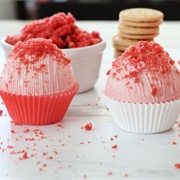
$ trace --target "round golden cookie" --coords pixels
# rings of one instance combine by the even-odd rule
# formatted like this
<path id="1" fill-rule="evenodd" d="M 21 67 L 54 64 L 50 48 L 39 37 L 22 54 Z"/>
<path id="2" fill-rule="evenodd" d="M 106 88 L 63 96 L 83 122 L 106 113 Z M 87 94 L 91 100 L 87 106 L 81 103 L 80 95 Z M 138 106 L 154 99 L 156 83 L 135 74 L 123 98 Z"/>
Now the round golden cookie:
<path id="1" fill-rule="evenodd" d="M 158 36 L 159 33 L 155 34 L 147 34 L 139 35 L 141 34 L 137 35 L 133 34 L 128 34 L 119 32 L 118 35 L 122 38 L 130 39 L 137 40 L 147 40 L 154 39 L 154 37 Z"/>
<path id="2" fill-rule="evenodd" d="M 125 21 L 121 19 L 120 22 L 122 24 L 127 26 L 136 27 L 148 28 L 149 26 L 149 28 L 154 27 L 156 27 L 160 25 L 161 23 L 162 25 L 163 20 L 162 19 L 158 21 L 148 22 L 137 22 L 129 21 Z"/>
<path id="3" fill-rule="evenodd" d="M 124 53 L 124 51 L 120 51 L 116 50 L 114 52 L 114 57 L 116 58 L 120 56 Z"/>
<path id="4" fill-rule="evenodd" d="M 132 27 L 121 24 L 120 23 L 118 27 L 119 31 L 119 32 L 129 34 L 135 34 L 139 35 L 140 33 L 140 35 L 149 34 L 158 34 L 159 32 L 159 27 L 148 28 L 136 27 Z"/>
<path id="5" fill-rule="evenodd" d="M 123 45 L 124 46 L 135 45 L 140 41 L 138 40 L 128 39 L 120 38 L 117 34 L 113 36 L 112 40 L 114 44 L 118 46 L 119 44 L 119 46 Z"/>
<path id="6" fill-rule="evenodd" d="M 127 9 L 120 11 L 119 15 L 119 19 L 121 19 L 125 21 L 140 22 L 148 22 L 161 21 L 159 20 L 163 19 L 164 15 L 161 11 L 155 9 L 145 8 L 129 8 L 131 9 Z"/>
<path id="7" fill-rule="evenodd" d="M 113 44 L 113 47 L 118 51 L 125 51 L 128 46 L 119 45 L 121 46 L 119 46 L 115 44 Z"/>
<path id="8" fill-rule="evenodd" d="M 135 45 L 140 41 L 138 40 L 125 39 L 118 37 L 120 36 L 116 35 L 115 36 L 114 35 L 112 39 L 113 43 L 113 47 L 117 50 L 119 51 L 123 51 L 130 45 Z"/>

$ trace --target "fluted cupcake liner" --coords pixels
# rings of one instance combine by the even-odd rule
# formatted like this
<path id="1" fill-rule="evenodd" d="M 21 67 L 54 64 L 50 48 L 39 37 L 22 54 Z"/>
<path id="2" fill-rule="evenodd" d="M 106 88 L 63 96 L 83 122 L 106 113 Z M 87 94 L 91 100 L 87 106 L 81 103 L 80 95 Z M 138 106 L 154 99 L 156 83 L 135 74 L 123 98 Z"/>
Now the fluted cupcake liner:
<path id="1" fill-rule="evenodd" d="M 157 104 L 159 103 L 150 104 L 146 104 L 122 102 L 122 101 L 115 100 L 111 98 L 104 94 L 103 96 L 106 104 L 109 109 L 110 112 L 116 125 L 120 128 L 127 131 L 137 133 L 158 133 L 166 131 L 172 128 L 175 123 L 176 123 L 178 116 L 180 112 L 180 100 Z"/>
<path id="2" fill-rule="evenodd" d="M 79 84 L 75 83 L 73 87 L 69 90 L 62 93 L 53 94 L 47 95 L 36 96 L 20 95 L 13 94 L 6 92 L 0 92 L 0 94 L 3 100 L 8 112 L 10 116 L 13 120 L 14 122 L 22 124 L 37 125 L 43 125 L 55 123 L 63 119 L 64 116 L 73 98 L 77 92 L 79 88 Z"/>

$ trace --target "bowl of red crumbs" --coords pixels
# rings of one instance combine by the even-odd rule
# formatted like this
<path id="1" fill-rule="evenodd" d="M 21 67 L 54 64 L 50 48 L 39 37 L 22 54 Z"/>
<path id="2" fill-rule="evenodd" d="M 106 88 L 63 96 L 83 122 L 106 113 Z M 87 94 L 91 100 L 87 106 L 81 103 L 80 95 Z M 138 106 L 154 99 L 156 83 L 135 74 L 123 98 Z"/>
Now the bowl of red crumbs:
<path id="1" fill-rule="evenodd" d="M 74 74 L 76 80 L 79 84 L 79 89 L 78 93 L 86 92 L 94 87 L 98 79 L 99 75 L 100 68 L 104 50 L 106 46 L 106 41 L 101 37 L 99 32 L 95 31 L 89 32 L 80 28 L 76 24 L 76 20 L 71 13 L 66 13 L 60 12 L 49 17 L 43 19 L 39 19 L 35 20 L 24 26 L 19 34 L 10 36 L 9 34 L 1 39 L 1 43 L 6 59 L 16 43 L 20 41 L 24 42 L 32 38 L 39 38 L 51 39 L 52 43 L 57 45 L 63 52 L 71 61 L 72 66 Z"/>

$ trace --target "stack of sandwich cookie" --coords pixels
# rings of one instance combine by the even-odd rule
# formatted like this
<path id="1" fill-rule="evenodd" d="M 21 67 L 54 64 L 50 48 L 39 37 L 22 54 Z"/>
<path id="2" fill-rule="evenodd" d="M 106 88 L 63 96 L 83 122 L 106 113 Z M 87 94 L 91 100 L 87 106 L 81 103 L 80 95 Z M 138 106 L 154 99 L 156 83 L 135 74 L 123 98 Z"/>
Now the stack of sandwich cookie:
<path id="1" fill-rule="evenodd" d="M 153 9 L 145 8 L 130 8 L 132 9 L 128 9 L 122 10 L 119 14 L 119 21 L 118 30 L 117 34 L 113 36 L 112 41 L 113 39 L 113 45 L 115 52 L 115 57 L 116 57 L 122 54 L 126 48 L 130 45 L 136 45 L 140 40 L 149 41 L 154 41 L 154 38 L 159 35 L 159 26 L 163 21 L 164 14 L 161 11 Z"/>

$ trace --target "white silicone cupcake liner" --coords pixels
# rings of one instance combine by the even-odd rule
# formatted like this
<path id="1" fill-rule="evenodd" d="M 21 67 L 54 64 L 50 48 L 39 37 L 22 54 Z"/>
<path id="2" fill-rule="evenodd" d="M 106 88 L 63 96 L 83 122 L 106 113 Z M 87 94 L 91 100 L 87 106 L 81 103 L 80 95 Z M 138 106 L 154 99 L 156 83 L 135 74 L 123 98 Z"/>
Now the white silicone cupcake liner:
<path id="1" fill-rule="evenodd" d="M 176 122 L 179 114 L 180 112 L 180 100 L 173 101 L 168 103 L 163 103 L 157 104 L 159 103 L 151 104 L 146 104 L 122 102 L 117 100 L 112 99 L 109 97 L 103 94 L 105 102 L 114 120 L 116 125 L 120 128 L 127 131 L 137 133 L 159 133 L 171 129 Z"/>

